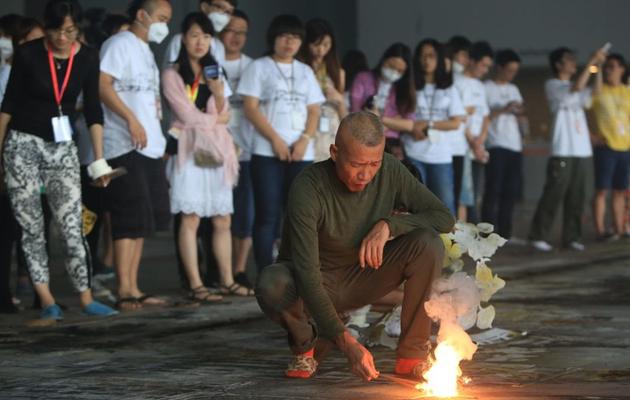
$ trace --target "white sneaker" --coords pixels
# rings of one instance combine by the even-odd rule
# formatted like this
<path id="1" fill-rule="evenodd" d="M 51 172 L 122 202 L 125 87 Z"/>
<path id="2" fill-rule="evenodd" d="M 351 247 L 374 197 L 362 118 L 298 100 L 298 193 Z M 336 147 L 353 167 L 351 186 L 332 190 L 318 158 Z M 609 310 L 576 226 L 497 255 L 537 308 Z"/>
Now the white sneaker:
<path id="1" fill-rule="evenodd" d="M 549 252 L 553 250 L 553 248 L 548 242 L 540 240 L 535 240 L 537 241 L 532 241 L 531 244 L 534 248 L 540 251 L 547 252 Z"/>
<path id="2" fill-rule="evenodd" d="M 584 244 L 581 243 L 576 241 L 572 241 L 568 246 L 568 248 L 576 251 L 580 251 L 580 252 L 585 250 L 585 248 Z"/>

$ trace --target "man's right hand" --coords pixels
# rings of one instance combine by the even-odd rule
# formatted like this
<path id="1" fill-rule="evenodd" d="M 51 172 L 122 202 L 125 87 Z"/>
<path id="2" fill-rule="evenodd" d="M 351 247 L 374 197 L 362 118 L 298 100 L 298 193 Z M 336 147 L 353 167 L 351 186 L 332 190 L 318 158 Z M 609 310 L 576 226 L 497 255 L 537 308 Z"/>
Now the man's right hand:
<path id="1" fill-rule="evenodd" d="M 338 338 L 336 342 L 341 351 L 345 354 L 350 364 L 351 369 L 354 374 L 366 381 L 370 381 L 379 378 L 379 373 L 375 367 L 373 357 L 369 351 L 362 345 L 346 330 Z"/>
<path id="2" fill-rule="evenodd" d="M 147 136 L 145 131 L 143 127 L 139 121 L 134 117 L 128 121 L 128 128 L 130 133 L 133 146 L 137 149 L 144 149 L 147 145 Z"/>

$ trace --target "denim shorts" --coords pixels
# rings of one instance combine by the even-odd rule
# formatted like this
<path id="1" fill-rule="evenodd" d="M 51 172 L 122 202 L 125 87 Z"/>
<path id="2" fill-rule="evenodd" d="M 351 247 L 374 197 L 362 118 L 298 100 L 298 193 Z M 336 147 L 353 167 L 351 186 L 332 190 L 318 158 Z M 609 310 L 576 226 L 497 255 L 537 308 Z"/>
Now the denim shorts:
<path id="1" fill-rule="evenodd" d="M 615 151 L 606 146 L 599 146 L 594 148 L 595 184 L 597 190 L 609 190 L 611 189 L 619 191 L 625 190 L 629 188 L 630 184 L 629 173 L 630 175 L 630 151 Z"/>

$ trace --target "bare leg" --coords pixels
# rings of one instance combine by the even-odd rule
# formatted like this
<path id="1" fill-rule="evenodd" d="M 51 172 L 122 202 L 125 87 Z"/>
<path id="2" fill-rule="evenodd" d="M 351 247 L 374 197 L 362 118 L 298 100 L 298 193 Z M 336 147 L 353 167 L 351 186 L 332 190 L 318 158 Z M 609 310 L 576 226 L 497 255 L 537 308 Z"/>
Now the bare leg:
<path id="1" fill-rule="evenodd" d="M 232 271 L 232 247 L 230 227 L 231 221 L 230 215 L 225 216 L 216 216 L 212 217 L 213 230 L 212 247 L 217 261 L 219 272 L 221 285 L 229 287 L 234 283 Z"/>
<path id="2" fill-rule="evenodd" d="M 457 211 L 457 220 L 462 222 L 466 222 L 467 220 L 467 207 L 464 205 L 459 205 Z"/>
<path id="3" fill-rule="evenodd" d="M 136 239 L 121 239 L 113 241 L 114 251 L 114 257 L 117 274 L 118 284 L 118 295 L 119 299 L 134 297 L 131 277 L 132 275 L 132 268 L 133 258 L 136 248 Z M 136 309 L 141 307 L 140 304 L 128 302 L 124 304 L 124 309 Z"/>
<path id="4" fill-rule="evenodd" d="M 197 237 L 197 231 L 199 226 L 200 218 L 195 214 L 182 214 L 180 228 L 178 234 L 178 241 L 180 253 L 189 284 L 190 289 L 202 287 L 203 283 L 200 276 L 198 262 Z"/>
<path id="5" fill-rule="evenodd" d="M 598 190 L 595 195 L 593 201 L 593 212 L 596 234 L 600 236 L 604 235 L 606 231 L 605 226 L 606 201 L 607 191 L 603 190 Z"/>
<path id="6" fill-rule="evenodd" d="M 107 266 L 114 266 L 114 248 L 112 239 L 111 224 L 111 218 L 109 212 L 103 214 L 102 236 L 104 249 L 103 264 Z"/>
<path id="7" fill-rule="evenodd" d="M 625 225 L 626 209 L 626 196 L 625 191 L 613 191 L 613 199 L 612 203 L 614 224 L 615 228 L 615 233 L 622 236 L 625 232 L 624 225 Z"/>

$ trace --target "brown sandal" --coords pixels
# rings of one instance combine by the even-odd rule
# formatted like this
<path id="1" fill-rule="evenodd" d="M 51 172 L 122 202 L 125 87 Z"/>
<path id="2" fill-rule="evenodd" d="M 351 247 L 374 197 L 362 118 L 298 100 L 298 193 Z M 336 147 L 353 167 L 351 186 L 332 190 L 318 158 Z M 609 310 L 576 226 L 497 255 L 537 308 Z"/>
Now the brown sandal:
<path id="1" fill-rule="evenodd" d="M 209 304 L 220 302 L 224 299 L 221 295 L 211 293 L 209 289 L 204 286 L 200 286 L 191 290 L 189 294 L 189 299 L 194 302 Z M 205 294 L 205 296 L 201 297 L 199 296 Z"/>

